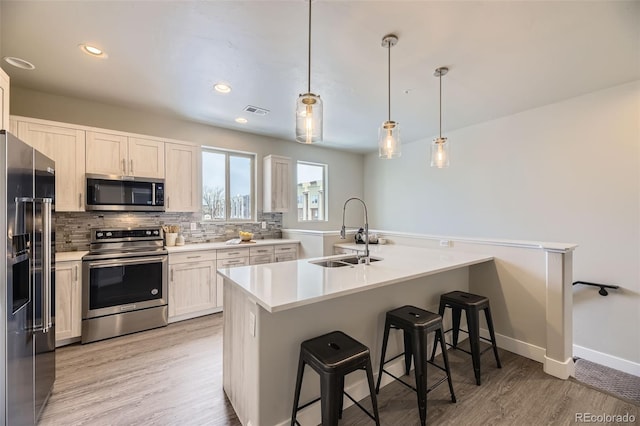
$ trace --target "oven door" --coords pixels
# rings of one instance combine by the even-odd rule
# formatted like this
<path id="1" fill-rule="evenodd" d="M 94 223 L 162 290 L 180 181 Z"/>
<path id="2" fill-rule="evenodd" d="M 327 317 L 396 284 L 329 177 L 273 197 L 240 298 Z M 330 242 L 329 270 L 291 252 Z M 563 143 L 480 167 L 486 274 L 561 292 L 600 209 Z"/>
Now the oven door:
<path id="1" fill-rule="evenodd" d="M 148 308 L 167 304 L 167 255 L 155 256 L 132 257 L 116 259 L 88 260 L 83 261 L 83 319 L 91 318 Z"/>

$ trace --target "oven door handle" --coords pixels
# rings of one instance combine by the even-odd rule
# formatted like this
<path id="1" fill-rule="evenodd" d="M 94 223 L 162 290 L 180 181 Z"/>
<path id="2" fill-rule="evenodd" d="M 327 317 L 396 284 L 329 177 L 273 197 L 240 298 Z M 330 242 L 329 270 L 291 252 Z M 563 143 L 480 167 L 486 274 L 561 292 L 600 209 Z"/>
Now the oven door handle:
<path id="1" fill-rule="evenodd" d="M 89 261 L 88 265 L 90 269 L 91 268 L 96 268 L 113 267 L 140 264 L 163 262 L 167 261 L 167 256 L 146 256 L 148 257 L 129 259 L 115 259 L 111 260 Z"/>

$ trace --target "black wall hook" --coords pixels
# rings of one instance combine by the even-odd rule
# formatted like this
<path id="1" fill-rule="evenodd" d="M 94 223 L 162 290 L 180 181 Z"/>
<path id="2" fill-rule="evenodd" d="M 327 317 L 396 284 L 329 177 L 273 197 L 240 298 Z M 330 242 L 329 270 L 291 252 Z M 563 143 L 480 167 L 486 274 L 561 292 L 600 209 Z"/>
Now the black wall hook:
<path id="1" fill-rule="evenodd" d="M 608 295 L 607 288 L 612 289 L 619 289 L 619 286 L 615 285 L 610 285 L 598 283 L 594 283 L 582 281 L 576 281 L 572 283 L 574 284 L 573 285 L 579 284 L 597 287 L 601 288 L 598 292 L 598 293 L 603 296 L 607 296 Z"/>

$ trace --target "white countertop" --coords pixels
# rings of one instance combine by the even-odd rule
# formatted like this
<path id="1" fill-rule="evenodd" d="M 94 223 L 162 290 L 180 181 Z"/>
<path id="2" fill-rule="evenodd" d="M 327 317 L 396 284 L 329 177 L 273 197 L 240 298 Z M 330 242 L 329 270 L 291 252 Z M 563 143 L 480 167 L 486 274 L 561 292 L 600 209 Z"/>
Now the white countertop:
<path id="1" fill-rule="evenodd" d="M 371 256 L 384 259 L 369 265 L 356 265 L 349 267 L 327 268 L 309 262 L 320 258 L 229 268 L 218 269 L 218 273 L 237 285 L 261 306 L 269 312 L 277 312 L 367 290 L 492 260 L 492 256 L 445 249 L 441 250 L 394 245 L 370 245 Z M 345 257 L 345 255 L 327 257 L 333 259 Z"/>
<path id="2" fill-rule="evenodd" d="M 300 240 L 289 239 L 263 239 L 259 240 L 251 240 L 253 242 L 236 244 L 227 244 L 223 242 L 204 243 L 186 244 L 182 246 L 170 246 L 166 247 L 169 253 L 184 252 L 206 250 L 213 250 L 246 247 L 252 247 L 264 245 L 296 244 L 300 244 Z"/>
<path id="3" fill-rule="evenodd" d="M 88 254 L 88 251 L 78 251 L 60 252 L 56 251 L 55 256 L 55 261 L 57 262 L 70 261 L 80 261 L 84 255 Z"/>

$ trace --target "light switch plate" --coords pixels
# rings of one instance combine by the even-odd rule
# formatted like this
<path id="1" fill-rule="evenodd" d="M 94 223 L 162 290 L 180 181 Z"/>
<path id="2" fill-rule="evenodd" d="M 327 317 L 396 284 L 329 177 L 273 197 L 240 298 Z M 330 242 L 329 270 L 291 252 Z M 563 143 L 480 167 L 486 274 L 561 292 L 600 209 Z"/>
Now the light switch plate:
<path id="1" fill-rule="evenodd" d="M 267 223 L 266 221 L 262 221 L 261 224 L 262 229 L 266 229 L 267 227 Z"/>
<path id="2" fill-rule="evenodd" d="M 197 230 L 197 224 L 195 222 L 191 222 L 190 225 L 190 230 L 193 231 Z"/>
<path id="3" fill-rule="evenodd" d="M 250 335 L 253 337 L 255 337 L 256 327 L 256 318 L 254 313 L 253 312 L 249 312 L 249 327 Z"/>

